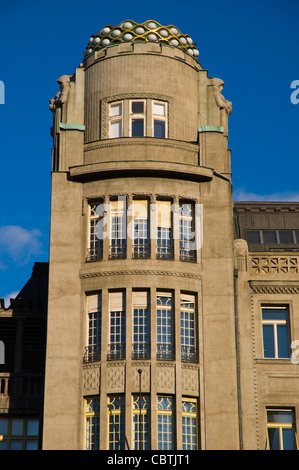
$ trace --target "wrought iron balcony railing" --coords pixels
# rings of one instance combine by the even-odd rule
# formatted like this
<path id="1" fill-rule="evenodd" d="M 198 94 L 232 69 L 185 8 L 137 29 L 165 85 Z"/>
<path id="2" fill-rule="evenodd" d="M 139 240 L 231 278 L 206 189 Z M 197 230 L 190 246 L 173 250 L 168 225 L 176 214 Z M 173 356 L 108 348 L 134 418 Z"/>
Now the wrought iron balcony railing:
<path id="1" fill-rule="evenodd" d="M 196 252 L 193 250 L 187 250 L 180 248 L 180 260 L 182 261 L 195 262 L 196 260 Z"/>
<path id="2" fill-rule="evenodd" d="M 150 256 L 150 245 L 148 244 L 134 244 L 133 247 L 133 258 L 149 258 Z"/>
<path id="3" fill-rule="evenodd" d="M 110 246 L 109 255 L 109 259 L 122 259 L 126 258 L 127 250 L 126 244 L 124 240 L 124 243 L 116 245 L 112 245 Z"/>
<path id="4" fill-rule="evenodd" d="M 95 248 L 89 248 L 87 251 L 86 261 L 89 262 L 101 260 L 103 259 L 103 247 L 99 247 Z"/>
<path id="5" fill-rule="evenodd" d="M 116 360 L 125 359 L 126 355 L 126 344 L 124 343 L 111 343 L 108 345 L 108 349 L 107 360 Z"/>
<path id="6" fill-rule="evenodd" d="M 134 343 L 132 347 L 132 359 L 149 359 L 150 357 L 150 344 L 148 343 Z"/>
<path id="7" fill-rule="evenodd" d="M 174 349 L 174 345 L 172 344 L 166 344 L 158 343 L 157 346 L 157 359 L 160 360 L 174 360 L 175 358 Z"/>
<path id="8" fill-rule="evenodd" d="M 85 347 L 85 351 L 83 359 L 83 362 L 90 362 L 99 361 L 101 358 L 101 349 L 100 345 L 90 345 Z"/>
<path id="9" fill-rule="evenodd" d="M 185 362 L 194 363 L 198 362 L 198 353 L 197 348 L 194 347 L 196 346 L 189 346 L 181 345 L 181 358 L 182 362 Z"/>

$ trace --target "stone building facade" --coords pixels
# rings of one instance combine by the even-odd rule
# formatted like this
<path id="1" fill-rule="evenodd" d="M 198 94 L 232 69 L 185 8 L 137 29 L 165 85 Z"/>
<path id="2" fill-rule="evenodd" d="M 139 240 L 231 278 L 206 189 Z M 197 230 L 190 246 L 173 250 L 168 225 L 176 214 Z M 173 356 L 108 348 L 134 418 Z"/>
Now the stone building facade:
<path id="1" fill-rule="evenodd" d="M 172 25 L 162 26 L 153 20 L 138 24 L 131 20 L 115 26 L 108 25 L 90 38 L 83 60 L 72 75 L 63 75 L 58 79 L 59 91 L 49 104 L 53 114 L 53 151 L 47 340 L 42 449 L 159 450 L 225 450 L 279 448 L 295 448 L 298 408 L 298 378 L 296 352 L 291 349 L 298 335 L 297 302 L 299 285 L 298 260 L 299 239 L 298 204 L 233 203 L 230 152 L 228 145 L 228 118 L 233 105 L 222 96 L 223 80 L 209 76 L 198 61 L 198 52 L 191 38 Z"/>

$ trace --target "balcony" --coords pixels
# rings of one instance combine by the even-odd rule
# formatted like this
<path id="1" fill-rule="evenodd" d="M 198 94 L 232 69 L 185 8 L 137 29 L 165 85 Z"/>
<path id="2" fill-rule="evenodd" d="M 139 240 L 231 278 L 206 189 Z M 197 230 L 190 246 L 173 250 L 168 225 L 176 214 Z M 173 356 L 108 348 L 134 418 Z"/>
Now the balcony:
<path id="1" fill-rule="evenodd" d="M 171 361 L 175 359 L 174 349 L 174 345 L 172 344 L 168 344 L 158 343 L 157 346 L 157 358 L 158 360 L 162 360 Z"/>
<path id="2" fill-rule="evenodd" d="M 84 355 L 83 360 L 84 363 L 89 362 L 93 362 L 100 361 L 101 359 L 101 349 L 100 345 L 90 345 L 85 347 L 85 351 Z"/>
<path id="3" fill-rule="evenodd" d="M 198 353 L 197 348 L 194 347 L 196 346 L 189 346 L 191 345 L 185 346 L 186 345 L 181 345 L 181 358 L 182 362 L 191 363 L 197 363 L 198 361 Z"/>
<path id="4" fill-rule="evenodd" d="M 137 259 L 139 258 L 143 259 L 150 258 L 150 248 L 149 241 L 148 243 L 140 244 L 134 244 L 132 249 L 133 251 L 133 258 Z"/>
<path id="5" fill-rule="evenodd" d="M 123 240 L 121 244 L 114 244 L 110 246 L 109 255 L 109 259 L 125 259 L 127 253 L 126 240 Z"/>
<path id="6" fill-rule="evenodd" d="M 87 251 L 86 262 L 91 262 L 101 260 L 103 259 L 103 247 L 98 247 L 94 248 L 89 248 Z"/>
<path id="7" fill-rule="evenodd" d="M 125 359 L 126 355 L 126 344 L 124 343 L 110 343 L 108 346 L 108 350 L 107 359 L 108 361 Z"/>
<path id="8" fill-rule="evenodd" d="M 132 349 L 132 359 L 149 359 L 150 357 L 150 344 L 145 342 L 146 343 L 137 343 L 133 344 Z"/>

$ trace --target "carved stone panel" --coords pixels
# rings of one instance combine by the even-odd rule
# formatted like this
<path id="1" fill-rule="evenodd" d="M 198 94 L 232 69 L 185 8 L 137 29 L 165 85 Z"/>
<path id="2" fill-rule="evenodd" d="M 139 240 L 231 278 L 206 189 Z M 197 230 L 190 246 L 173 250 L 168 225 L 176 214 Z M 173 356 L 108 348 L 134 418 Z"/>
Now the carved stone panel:
<path id="1" fill-rule="evenodd" d="M 99 392 L 100 380 L 100 366 L 96 365 L 98 366 L 87 366 L 83 368 L 83 392 L 85 395 L 88 394 L 98 394 Z"/>
<path id="2" fill-rule="evenodd" d="M 107 389 L 108 393 L 111 392 L 115 392 L 124 393 L 125 389 L 125 365 L 123 364 L 116 363 L 112 363 L 108 365 L 107 366 Z"/>
<path id="3" fill-rule="evenodd" d="M 158 364 L 157 367 L 157 375 L 158 379 L 157 381 L 158 387 L 158 391 L 160 392 L 171 393 L 175 393 L 175 369 L 174 365 L 162 364 Z"/>
<path id="4" fill-rule="evenodd" d="M 150 390 L 150 365 L 147 363 L 139 363 L 137 364 L 132 364 L 132 381 L 133 389 L 138 390 L 139 390 L 139 375 L 138 370 L 140 369 L 142 370 L 141 377 L 141 386 L 142 392 L 149 392 Z"/>
<path id="5" fill-rule="evenodd" d="M 185 394 L 194 394 L 198 395 L 199 393 L 199 369 L 195 367 L 189 366 L 183 366 L 182 369 L 182 393 Z"/>

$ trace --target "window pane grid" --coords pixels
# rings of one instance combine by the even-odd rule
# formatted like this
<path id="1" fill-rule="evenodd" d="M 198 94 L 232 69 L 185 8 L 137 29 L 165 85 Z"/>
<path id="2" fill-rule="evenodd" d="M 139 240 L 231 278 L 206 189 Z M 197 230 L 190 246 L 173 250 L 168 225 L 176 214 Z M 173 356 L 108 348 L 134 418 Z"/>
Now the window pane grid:
<path id="1" fill-rule="evenodd" d="M 179 220 L 179 236 L 180 258 L 183 261 L 195 261 L 195 251 L 193 247 L 195 237 L 194 236 L 194 228 L 193 205 L 190 203 L 180 203 Z"/>
<path id="2" fill-rule="evenodd" d="M 113 359 L 121 359 L 125 357 L 125 311 L 110 311 L 110 341 L 109 348 L 108 359 L 112 360 Z"/>
<path id="3" fill-rule="evenodd" d="M 38 450 L 39 446 L 39 418 L 25 418 L 6 416 L 1 415 L 0 418 L 0 434 L 3 438 L 0 442 L 0 450 Z"/>
<path id="4" fill-rule="evenodd" d="M 168 296 L 158 295 L 157 300 L 157 359 L 164 360 L 173 360 L 174 358 L 173 328 L 173 320 L 172 301 L 172 297 Z"/>
<path id="5" fill-rule="evenodd" d="M 90 212 L 89 235 L 89 247 L 87 253 L 86 261 L 92 261 L 101 260 L 103 257 L 103 207 L 102 203 L 98 204 L 94 204 L 90 205 Z"/>
<path id="6" fill-rule="evenodd" d="M 111 231 L 110 250 L 109 257 L 110 259 L 125 258 L 126 256 L 126 208 L 125 210 L 126 205 L 124 200 L 120 199 L 116 204 L 116 201 L 111 201 L 112 205 L 116 205 L 116 208 L 112 206 L 111 219 Z"/>
<path id="7" fill-rule="evenodd" d="M 173 401 L 172 397 L 157 397 L 157 403 L 158 413 L 157 417 L 158 433 L 158 450 L 172 450 L 174 445 L 173 438 L 174 438 L 173 431 Z"/>
<path id="8" fill-rule="evenodd" d="M 108 432 L 109 450 L 125 450 L 125 401 L 123 395 L 117 395 L 113 396 L 108 396 L 108 412 L 109 416 L 108 425 Z"/>
<path id="9" fill-rule="evenodd" d="M 197 409 L 195 401 L 182 401 L 182 440 L 183 450 L 197 450 Z"/>
<path id="10" fill-rule="evenodd" d="M 162 259 L 170 259 L 173 257 L 173 253 L 172 234 L 171 228 L 165 227 L 158 227 L 157 230 L 157 258 Z"/>
<path id="11" fill-rule="evenodd" d="M 142 358 L 150 358 L 149 330 L 149 312 L 148 308 L 134 308 L 133 317 L 133 359 Z"/>
<path id="12" fill-rule="evenodd" d="M 86 450 L 99 450 L 100 428 L 100 398 L 89 398 L 85 400 L 85 446 Z"/>
<path id="13" fill-rule="evenodd" d="M 295 450 L 296 448 L 295 438 L 294 415 L 294 411 L 291 409 L 267 409 L 267 423 L 268 445 L 269 450 Z"/>
<path id="14" fill-rule="evenodd" d="M 182 362 L 193 362 L 197 361 L 197 354 L 195 340 L 195 304 L 194 300 L 188 301 L 181 300 L 181 346 Z"/>
<path id="15" fill-rule="evenodd" d="M 141 411 L 140 408 L 140 402 L 139 395 L 134 395 L 133 398 L 133 450 L 150 450 L 150 424 L 149 415 L 150 403 L 149 396 L 145 395 L 141 395 Z M 140 436 L 141 438 L 141 444 L 140 441 Z"/>
<path id="16" fill-rule="evenodd" d="M 268 307 L 270 308 L 262 307 L 262 328 L 263 338 L 264 358 L 290 358 L 290 350 L 289 346 L 290 342 L 289 337 L 288 312 L 287 308 L 283 307 L 278 308 Z"/>
<path id="17" fill-rule="evenodd" d="M 149 257 L 150 253 L 149 233 L 148 228 L 148 219 L 134 219 L 134 233 L 133 254 L 134 258 L 145 258 Z"/>

